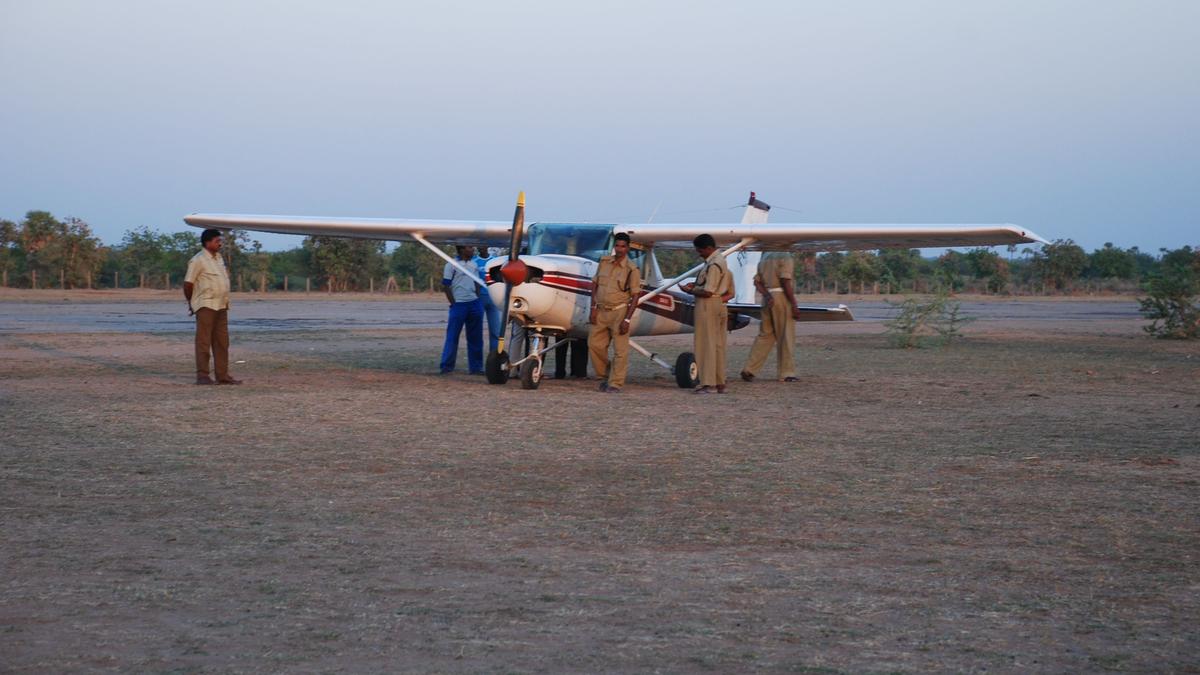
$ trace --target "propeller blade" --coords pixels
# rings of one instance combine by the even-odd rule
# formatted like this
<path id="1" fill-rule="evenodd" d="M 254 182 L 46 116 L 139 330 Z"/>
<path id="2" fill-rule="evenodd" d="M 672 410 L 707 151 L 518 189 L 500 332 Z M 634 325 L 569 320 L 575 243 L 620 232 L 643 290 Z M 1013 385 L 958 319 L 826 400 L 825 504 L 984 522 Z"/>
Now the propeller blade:
<path id="1" fill-rule="evenodd" d="M 518 259 L 523 234 L 524 222 L 525 196 L 523 191 L 520 191 L 517 202 L 514 215 L 510 241 L 510 249 L 509 260 L 514 261 Z"/>
<path id="2" fill-rule="evenodd" d="M 524 263 L 519 260 L 519 255 L 523 236 L 524 222 L 525 196 L 522 190 L 518 197 L 514 215 L 510 245 L 509 261 L 502 266 L 501 272 L 505 285 L 505 291 L 501 317 L 502 332 L 497 345 L 497 352 L 502 354 L 505 350 L 505 339 L 509 329 L 509 312 L 513 286 L 524 282 L 527 274 L 527 269 Z"/>

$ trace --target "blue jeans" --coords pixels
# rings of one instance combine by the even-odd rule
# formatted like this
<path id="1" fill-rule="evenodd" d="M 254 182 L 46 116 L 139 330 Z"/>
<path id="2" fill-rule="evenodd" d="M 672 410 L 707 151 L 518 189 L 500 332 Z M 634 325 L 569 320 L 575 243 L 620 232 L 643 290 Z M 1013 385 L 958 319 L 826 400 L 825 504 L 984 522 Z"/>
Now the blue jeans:
<path id="1" fill-rule="evenodd" d="M 471 301 L 455 302 L 450 306 L 447 330 L 440 365 L 441 372 L 454 371 L 458 347 L 459 337 L 465 324 L 467 335 L 468 364 L 470 373 L 483 372 L 482 335 L 483 305 L 480 298 Z"/>
<path id="2" fill-rule="evenodd" d="M 502 332 L 501 323 L 501 313 L 499 308 L 486 293 L 482 298 L 485 316 L 487 320 L 490 352 L 496 352 L 498 345 L 498 341 Z"/>

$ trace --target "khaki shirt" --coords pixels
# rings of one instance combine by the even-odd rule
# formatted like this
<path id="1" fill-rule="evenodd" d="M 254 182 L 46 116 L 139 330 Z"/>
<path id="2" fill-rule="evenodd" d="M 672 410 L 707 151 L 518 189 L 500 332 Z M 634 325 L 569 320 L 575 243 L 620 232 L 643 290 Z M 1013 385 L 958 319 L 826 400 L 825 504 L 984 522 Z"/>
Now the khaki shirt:
<path id="1" fill-rule="evenodd" d="M 594 288 L 593 301 L 594 305 L 603 309 L 611 309 L 627 304 L 633 300 L 640 291 L 642 284 L 640 272 L 626 256 L 619 264 L 614 256 L 606 256 L 601 259 L 596 275 L 593 279 Z"/>
<path id="2" fill-rule="evenodd" d="M 782 288 L 782 280 L 786 279 L 790 280 L 794 279 L 794 259 L 790 252 L 770 252 L 764 254 L 760 259 L 757 269 L 756 277 L 768 290 Z"/>
<path id="3" fill-rule="evenodd" d="M 193 312 L 206 307 L 218 311 L 230 308 L 230 282 L 223 258 L 218 254 L 214 255 L 203 249 L 189 261 L 184 281 L 194 284 L 190 305 Z"/>
<path id="4" fill-rule="evenodd" d="M 719 251 L 715 251 L 707 260 L 705 265 L 698 274 L 695 283 L 696 288 L 711 292 L 717 299 L 721 296 L 735 292 L 733 277 L 729 271 L 725 258 Z"/>

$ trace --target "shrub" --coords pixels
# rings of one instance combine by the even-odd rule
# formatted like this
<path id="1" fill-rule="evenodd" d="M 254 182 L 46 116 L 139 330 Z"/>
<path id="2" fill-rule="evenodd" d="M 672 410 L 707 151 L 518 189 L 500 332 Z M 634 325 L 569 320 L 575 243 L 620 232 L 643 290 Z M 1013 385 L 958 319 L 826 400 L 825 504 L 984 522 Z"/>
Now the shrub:
<path id="1" fill-rule="evenodd" d="M 1195 280 L 1184 274 L 1169 274 L 1151 280 L 1147 286 L 1149 297 L 1138 299 L 1141 314 L 1152 323 L 1142 329 L 1154 337 L 1165 339 L 1195 339 L 1200 337 L 1200 308 L 1197 304 Z"/>
<path id="2" fill-rule="evenodd" d="M 951 300 L 949 294 L 942 292 L 924 302 L 917 298 L 910 297 L 899 303 L 887 302 L 898 310 L 894 318 L 884 322 L 890 345 L 900 348 L 941 347 L 962 336 L 961 327 L 975 319 L 962 315 L 960 302 Z"/>

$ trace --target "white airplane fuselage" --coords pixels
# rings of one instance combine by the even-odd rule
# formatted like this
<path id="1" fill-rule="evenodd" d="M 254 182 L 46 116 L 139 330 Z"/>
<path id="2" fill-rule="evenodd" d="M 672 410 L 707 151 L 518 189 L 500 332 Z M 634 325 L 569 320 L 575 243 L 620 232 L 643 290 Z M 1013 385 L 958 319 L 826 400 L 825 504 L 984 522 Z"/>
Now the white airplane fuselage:
<path id="1" fill-rule="evenodd" d="M 599 265 L 596 261 L 576 256 L 559 254 L 521 255 L 519 259 L 531 269 L 530 280 L 512 288 L 510 315 L 524 326 L 538 329 L 545 333 L 585 338 L 589 330 L 588 320 L 591 306 L 592 280 Z M 694 310 L 692 297 L 676 289 L 659 294 L 637 308 L 631 319 L 631 336 L 642 336 L 693 333 Z M 498 258 L 488 261 L 487 290 L 496 306 L 503 306 L 505 286 L 491 270 L 500 268 L 505 259 Z M 649 292 L 654 287 L 643 284 L 643 292 Z"/>

